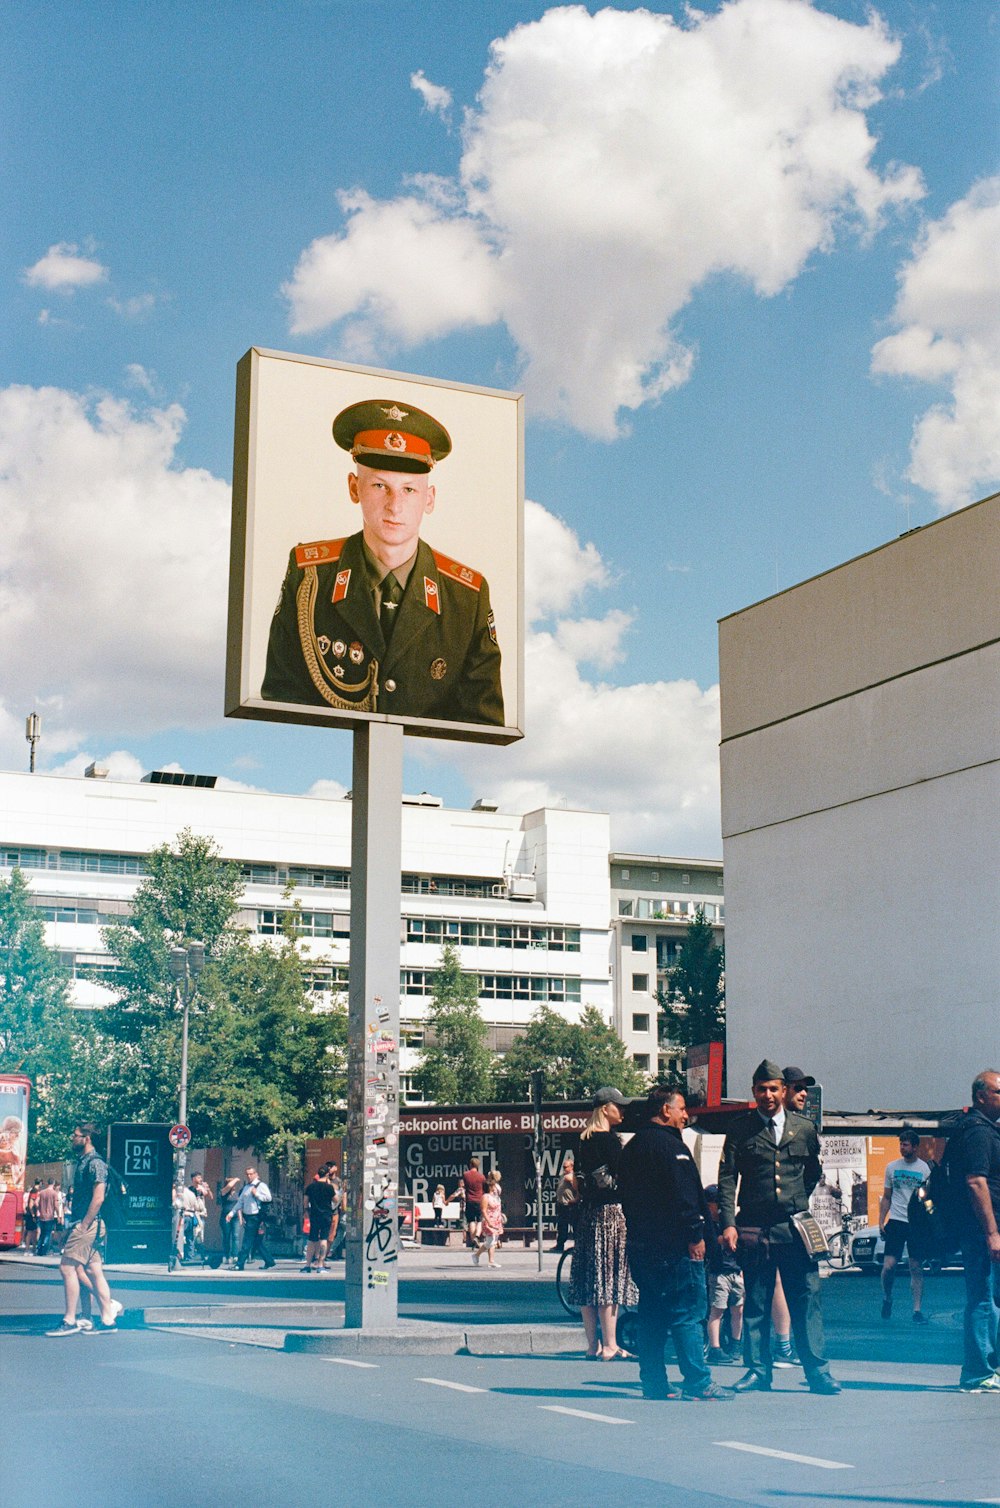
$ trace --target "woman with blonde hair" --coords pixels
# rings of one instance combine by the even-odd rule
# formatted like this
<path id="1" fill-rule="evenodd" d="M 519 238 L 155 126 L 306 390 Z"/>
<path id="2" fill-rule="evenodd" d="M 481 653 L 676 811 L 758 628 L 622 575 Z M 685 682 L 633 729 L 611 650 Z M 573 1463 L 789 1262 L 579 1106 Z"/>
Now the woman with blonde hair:
<path id="1" fill-rule="evenodd" d="M 580 1305 L 585 1332 L 587 1359 L 609 1362 L 626 1356 L 618 1346 L 616 1330 L 619 1304 L 636 1305 L 639 1296 L 627 1264 L 625 1221 L 617 1189 L 617 1176 L 622 1144 L 615 1128 L 622 1122 L 625 1099 L 617 1089 L 602 1086 L 594 1096 L 592 1113 L 581 1135 L 576 1168 L 580 1197 L 570 1279 L 570 1300 Z"/>

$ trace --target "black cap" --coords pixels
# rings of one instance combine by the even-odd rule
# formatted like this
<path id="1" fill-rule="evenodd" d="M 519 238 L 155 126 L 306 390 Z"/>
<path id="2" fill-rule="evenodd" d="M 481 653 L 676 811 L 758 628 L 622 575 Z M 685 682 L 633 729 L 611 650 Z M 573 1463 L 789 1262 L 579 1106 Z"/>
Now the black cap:
<path id="1" fill-rule="evenodd" d="M 784 1068 L 782 1075 L 787 1085 L 798 1084 L 813 1087 L 817 1082 L 815 1078 L 805 1073 L 801 1068 L 792 1066 Z"/>
<path id="2" fill-rule="evenodd" d="M 452 446 L 449 434 L 431 415 L 411 405 L 388 399 L 372 399 L 349 405 L 334 418 L 332 429 L 333 437 L 338 446 L 350 452 L 357 463 L 379 470 L 426 473 L 450 453 Z"/>

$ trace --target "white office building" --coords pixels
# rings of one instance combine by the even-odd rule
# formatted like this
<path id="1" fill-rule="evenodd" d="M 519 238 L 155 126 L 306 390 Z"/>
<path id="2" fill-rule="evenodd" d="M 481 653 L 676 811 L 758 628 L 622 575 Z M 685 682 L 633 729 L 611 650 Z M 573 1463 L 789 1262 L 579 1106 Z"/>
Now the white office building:
<path id="1" fill-rule="evenodd" d="M 400 992 L 403 1084 L 406 1088 L 422 1047 L 431 983 L 445 941 L 458 945 L 463 967 L 479 977 L 481 1007 L 493 1051 L 505 1052 L 542 1002 L 574 1020 L 591 1004 L 616 1028 L 642 1070 L 657 1072 L 657 989 L 698 903 L 722 930 L 722 863 L 611 854 L 608 815 L 555 808 L 510 815 L 481 800 L 469 811 L 444 809 L 438 797 L 403 797 Z M 101 927 L 127 914 L 150 849 L 173 841 L 184 827 L 214 840 L 222 857 L 239 865 L 245 882 L 239 920 L 262 938 L 280 937 L 288 885 L 301 908 L 302 950 L 319 1001 L 338 991 L 346 1001 L 349 966 L 351 801 L 219 789 L 211 777 L 154 772 L 139 783 L 110 779 L 96 766 L 86 779 L 0 772 L 0 875 L 20 866 L 46 923 L 46 938 L 72 972 L 75 1003 L 96 1009 L 108 1001 L 115 965 L 102 944 Z"/>

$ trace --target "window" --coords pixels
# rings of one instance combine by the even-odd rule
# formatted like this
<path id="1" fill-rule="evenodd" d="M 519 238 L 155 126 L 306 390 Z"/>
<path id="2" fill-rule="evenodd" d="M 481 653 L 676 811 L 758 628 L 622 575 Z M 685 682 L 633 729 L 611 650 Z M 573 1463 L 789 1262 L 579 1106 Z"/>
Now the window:
<path id="1" fill-rule="evenodd" d="M 630 877 L 630 870 L 627 868 L 623 868 L 621 871 L 621 877 L 622 881 L 629 881 Z"/>
<path id="2" fill-rule="evenodd" d="M 717 888 L 721 889 L 723 886 L 723 878 L 720 874 L 716 879 Z"/>
<path id="3" fill-rule="evenodd" d="M 659 882 L 659 870 L 655 870 L 651 872 L 650 878 L 652 882 Z"/>
<path id="4" fill-rule="evenodd" d="M 648 974 L 644 974 L 632 973 L 632 988 L 633 992 L 647 992 L 649 988 L 649 978 Z"/>
<path id="5" fill-rule="evenodd" d="M 682 873 L 682 883 L 685 885 L 689 885 L 691 882 L 690 874 L 686 873 Z"/>
<path id="6" fill-rule="evenodd" d="M 648 937 L 644 934 L 633 934 L 631 936 L 631 947 L 633 952 L 646 952 L 648 948 Z"/>
<path id="7" fill-rule="evenodd" d="M 633 902 L 630 900 L 619 900 L 619 915 L 623 917 L 630 917 L 633 913 Z"/>
<path id="8" fill-rule="evenodd" d="M 650 1054 L 645 1054 L 637 1053 L 633 1055 L 633 1061 L 637 1069 L 643 1072 L 650 1072 Z"/>
<path id="9" fill-rule="evenodd" d="M 643 1034 L 650 1032 L 650 1018 L 649 1014 L 643 1013 L 633 1013 L 632 1018 L 632 1032 Z"/>

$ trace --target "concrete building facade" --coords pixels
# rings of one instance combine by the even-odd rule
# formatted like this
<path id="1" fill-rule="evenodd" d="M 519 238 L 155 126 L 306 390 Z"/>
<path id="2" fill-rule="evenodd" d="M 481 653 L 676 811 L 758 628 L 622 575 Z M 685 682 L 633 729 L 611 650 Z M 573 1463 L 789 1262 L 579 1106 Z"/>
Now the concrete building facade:
<path id="1" fill-rule="evenodd" d="M 723 620 L 720 625 L 723 837 L 728 908 L 727 951 L 730 1093 L 737 1093 L 763 1054 L 803 1066 L 824 1083 L 829 1104 L 855 1108 L 962 1103 L 974 1072 L 996 1057 L 1000 977 L 1000 496 L 993 496 Z"/>

